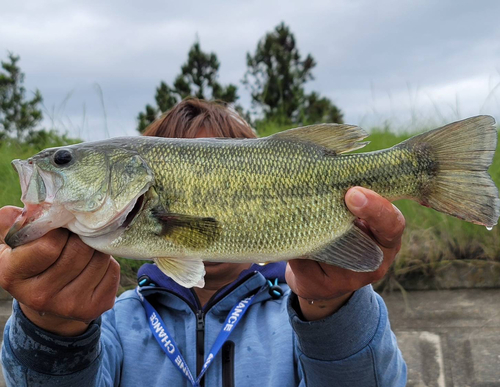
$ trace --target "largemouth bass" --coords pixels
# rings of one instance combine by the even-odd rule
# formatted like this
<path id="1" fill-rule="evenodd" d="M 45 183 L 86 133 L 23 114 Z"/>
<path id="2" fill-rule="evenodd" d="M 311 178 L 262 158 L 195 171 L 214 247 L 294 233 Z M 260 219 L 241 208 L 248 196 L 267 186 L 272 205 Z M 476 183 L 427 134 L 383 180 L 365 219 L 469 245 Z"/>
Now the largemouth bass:
<path id="1" fill-rule="evenodd" d="M 357 126 L 324 124 L 293 129 L 258 139 L 178 139 L 146 137 L 125 137 L 48 149 L 24 161 L 14 160 L 13 164 L 20 177 L 25 208 L 5 239 L 12 248 L 29 242 L 58 227 L 64 227 L 79 235 L 86 244 L 100 251 L 132 259 L 153 259 L 163 272 L 185 287 L 204 286 L 204 261 L 245 262 L 268 262 L 303 257 L 357 271 L 373 271 L 379 267 L 384 256 L 377 244 L 354 224 L 354 218 L 345 205 L 344 196 L 350 187 L 361 186 L 374 190 L 391 201 L 406 198 L 473 223 L 492 227 L 498 222 L 500 202 L 497 189 L 487 172 L 496 149 L 497 131 L 493 117 L 479 115 L 411 138 L 389 149 L 368 153 L 344 154 L 364 146 L 367 133 Z"/>

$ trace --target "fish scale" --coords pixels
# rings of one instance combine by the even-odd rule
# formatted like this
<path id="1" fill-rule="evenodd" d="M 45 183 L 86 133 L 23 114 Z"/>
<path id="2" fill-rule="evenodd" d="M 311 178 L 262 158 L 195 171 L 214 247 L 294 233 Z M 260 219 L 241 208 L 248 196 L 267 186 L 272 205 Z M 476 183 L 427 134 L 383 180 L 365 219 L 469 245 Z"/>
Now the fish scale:
<path id="1" fill-rule="evenodd" d="M 219 240 L 203 251 L 203 256 L 215 260 L 244 260 L 259 256 L 272 256 L 283 259 L 310 252 L 312 247 L 324 244 L 343 234 L 352 222 L 353 218 L 344 203 L 343 197 L 350 187 L 360 185 L 373 189 L 392 199 L 410 196 L 417 189 L 417 181 L 412 177 L 424 168 L 425 162 L 413 160 L 410 152 L 398 148 L 379 152 L 331 157 L 321 150 L 279 141 L 254 143 L 255 147 L 242 147 L 239 152 L 234 152 L 231 145 L 223 143 L 208 147 L 204 145 L 186 147 L 175 152 L 166 143 L 163 150 L 158 146 L 144 156 L 160 179 L 159 191 L 176 192 L 176 197 L 168 206 L 168 211 L 200 217 L 214 217 L 221 225 L 222 231 Z M 171 241 L 160 240 L 157 247 L 158 253 L 171 247 Z M 164 168 L 165 164 L 175 165 L 175 168 Z M 137 244 L 137 238 L 132 238 L 129 242 Z M 224 195 L 214 195 L 213 192 L 224 192 Z M 193 251 L 189 255 L 196 256 L 199 252 Z M 142 229 L 142 224 L 138 223 L 135 228 Z M 242 161 L 242 156 L 253 163 Z M 287 169 L 276 167 L 285 164 Z M 200 182 L 197 176 L 204 176 Z"/>

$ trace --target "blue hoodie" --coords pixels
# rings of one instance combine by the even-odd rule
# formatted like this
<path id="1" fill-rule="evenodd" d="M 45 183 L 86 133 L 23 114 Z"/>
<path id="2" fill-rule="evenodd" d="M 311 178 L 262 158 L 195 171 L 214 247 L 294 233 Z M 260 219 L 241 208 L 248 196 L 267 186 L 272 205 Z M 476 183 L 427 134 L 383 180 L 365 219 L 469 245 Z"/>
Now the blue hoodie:
<path id="1" fill-rule="evenodd" d="M 382 299 L 368 286 L 358 290 L 338 312 L 322 320 L 311 322 L 303 321 L 297 311 L 297 299 L 284 282 L 284 262 L 263 266 L 255 265 L 241 273 L 236 281 L 222 289 L 202 309 L 194 292 L 181 287 L 164 275 L 153 265 L 144 265 L 139 272 L 142 286 L 141 292 L 160 314 L 192 373 L 197 374 L 208 352 L 222 328 L 227 315 L 240 300 L 262 289 L 213 361 L 204 377 L 204 386 L 312 386 L 316 387 L 327 386 L 404 386 L 406 382 L 406 367 L 394 335 L 391 331 L 386 307 Z M 143 305 L 135 291 L 127 291 L 118 298 L 113 309 L 105 313 L 80 336 L 71 338 L 61 337 L 39 329 L 26 318 L 15 300 L 12 315 L 5 328 L 1 359 L 7 386 L 66 386 L 70 387 L 109 386 L 135 387 L 140 386 L 191 386 L 162 350 L 151 332 Z M 274 281 L 277 277 L 284 296 L 276 297 L 269 290 L 267 279 Z"/>

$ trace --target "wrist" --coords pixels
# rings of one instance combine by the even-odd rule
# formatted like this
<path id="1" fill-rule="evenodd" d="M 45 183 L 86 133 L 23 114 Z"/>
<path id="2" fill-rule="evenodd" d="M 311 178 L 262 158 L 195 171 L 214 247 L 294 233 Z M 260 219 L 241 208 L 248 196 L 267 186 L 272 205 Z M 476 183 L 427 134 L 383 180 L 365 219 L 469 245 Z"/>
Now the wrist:
<path id="1" fill-rule="evenodd" d="M 72 337 L 73 336 L 78 336 L 84 333 L 88 328 L 89 324 L 81 321 L 73 320 L 61 317 L 51 314 L 42 314 L 19 302 L 19 307 L 27 319 L 31 321 L 35 325 L 44 330 L 60 336 Z"/>
<path id="2" fill-rule="evenodd" d="M 315 300 L 307 299 L 297 296 L 301 313 L 305 321 L 314 321 L 323 319 L 333 314 L 339 310 L 342 306 L 346 304 L 354 292 L 351 292 L 332 299 L 319 300 Z"/>

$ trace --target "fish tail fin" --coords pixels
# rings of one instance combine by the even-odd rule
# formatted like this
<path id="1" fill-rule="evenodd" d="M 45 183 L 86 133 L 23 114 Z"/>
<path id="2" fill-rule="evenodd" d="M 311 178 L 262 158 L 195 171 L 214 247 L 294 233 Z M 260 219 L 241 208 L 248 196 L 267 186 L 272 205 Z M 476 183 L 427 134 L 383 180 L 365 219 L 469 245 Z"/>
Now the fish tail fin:
<path id="1" fill-rule="evenodd" d="M 488 173 L 488 169 L 492 162 L 497 143 L 498 135 L 494 117 L 482 115 L 459 121 L 414 137 L 398 145 L 407 147 L 416 152 L 428 154 L 432 164 L 428 172 L 430 177 L 426 183 L 421 186 L 419 201 L 424 205 L 439 211 L 473 223 L 491 227 L 497 224 L 499 215 L 500 201 L 498 197 L 498 189 Z"/>

